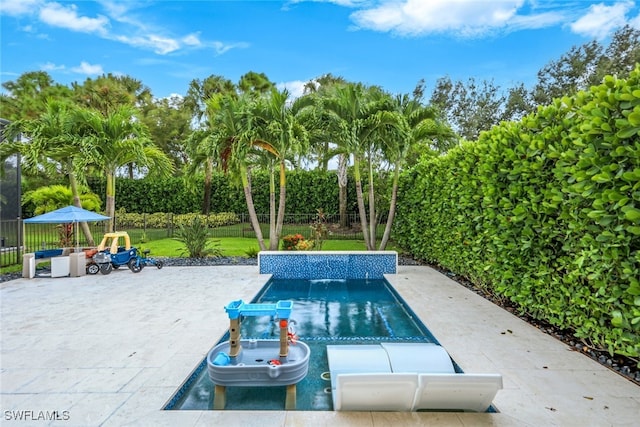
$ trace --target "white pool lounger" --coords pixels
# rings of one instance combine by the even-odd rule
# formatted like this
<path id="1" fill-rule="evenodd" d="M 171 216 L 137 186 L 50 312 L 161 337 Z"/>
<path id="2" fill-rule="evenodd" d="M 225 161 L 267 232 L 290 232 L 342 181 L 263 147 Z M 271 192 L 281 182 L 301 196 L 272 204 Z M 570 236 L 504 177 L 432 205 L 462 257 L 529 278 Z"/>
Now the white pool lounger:
<path id="1" fill-rule="evenodd" d="M 445 349 L 438 345 L 429 343 L 383 343 L 379 345 L 331 345 L 327 346 L 334 410 L 339 411 L 384 411 L 453 410 L 482 412 L 488 409 L 498 390 L 502 388 L 502 377 L 498 374 L 477 374 L 455 373 L 452 361 Z"/>
<path id="2" fill-rule="evenodd" d="M 473 412 L 483 412 L 488 409 L 499 389 L 503 387 L 501 374 L 471 374 L 463 373 L 461 374 L 418 374 L 419 384 L 412 407 L 412 411 L 423 410 L 459 410 Z"/>
<path id="3" fill-rule="evenodd" d="M 335 390 L 332 390 L 334 406 L 334 410 L 341 411 L 411 411 L 418 383 L 418 374 L 390 373 L 361 373 L 359 374 L 343 374 L 337 375 L 337 382 Z"/>

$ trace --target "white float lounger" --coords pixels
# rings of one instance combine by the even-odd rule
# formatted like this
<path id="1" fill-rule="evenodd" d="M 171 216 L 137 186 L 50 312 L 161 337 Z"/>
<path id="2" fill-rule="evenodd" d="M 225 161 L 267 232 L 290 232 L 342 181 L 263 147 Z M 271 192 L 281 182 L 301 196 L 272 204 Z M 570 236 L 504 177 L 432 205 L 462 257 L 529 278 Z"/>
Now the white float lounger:
<path id="1" fill-rule="evenodd" d="M 379 345 L 331 345 L 327 346 L 334 410 L 339 411 L 387 411 L 454 410 L 482 412 L 487 410 L 498 390 L 502 388 L 502 377 L 497 374 L 474 374 L 456 373 L 451 360 L 445 349 L 438 345 L 429 343 L 384 343 Z"/>
<path id="2" fill-rule="evenodd" d="M 410 411 L 418 382 L 418 377 L 414 374 L 405 375 L 392 373 L 388 355 L 384 348 L 378 345 L 329 345 L 327 349 L 331 381 L 334 410 L 353 411 L 373 411 L 377 410 L 396 411 Z"/>

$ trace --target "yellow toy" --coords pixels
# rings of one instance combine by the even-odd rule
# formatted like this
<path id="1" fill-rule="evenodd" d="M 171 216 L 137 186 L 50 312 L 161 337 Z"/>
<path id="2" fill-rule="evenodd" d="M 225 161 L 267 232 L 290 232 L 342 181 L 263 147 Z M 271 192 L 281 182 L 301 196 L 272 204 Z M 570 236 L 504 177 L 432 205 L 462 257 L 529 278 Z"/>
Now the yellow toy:
<path id="1" fill-rule="evenodd" d="M 138 257 L 137 249 L 131 246 L 130 238 L 127 232 L 114 232 L 110 233 L 106 233 L 97 248 L 98 252 L 92 257 L 93 262 L 87 265 L 87 274 L 97 274 L 99 270 L 103 274 L 109 274 L 113 269 L 117 269 L 122 265 L 126 265 L 130 267 L 135 264 Z M 121 241 L 124 245 L 120 245 Z"/>
<path id="2" fill-rule="evenodd" d="M 105 234 L 101 242 L 98 246 L 98 251 L 103 251 L 108 248 L 110 253 L 114 254 L 118 252 L 119 243 L 119 239 L 122 237 L 124 240 L 124 246 L 125 250 L 131 249 L 130 237 L 127 232 L 120 231 L 122 232 L 117 232 L 105 233 Z"/>

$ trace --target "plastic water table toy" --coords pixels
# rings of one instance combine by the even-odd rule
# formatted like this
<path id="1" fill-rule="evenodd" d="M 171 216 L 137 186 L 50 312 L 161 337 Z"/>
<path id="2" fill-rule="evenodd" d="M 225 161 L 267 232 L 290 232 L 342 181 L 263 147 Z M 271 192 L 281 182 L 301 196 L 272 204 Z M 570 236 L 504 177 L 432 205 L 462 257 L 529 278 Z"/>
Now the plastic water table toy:
<path id="1" fill-rule="evenodd" d="M 296 409 L 296 384 L 307 375 L 310 355 L 310 348 L 304 343 L 300 342 L 290 345 L 289 338 L 289 319 L 293 304 L 293 301 L 279 301 L 274 304 L 247 304 L 240 300 L 234 300 L 224 307 L 230 319 L 229 340 L 216 345 L 207 355 L 207 365 L 209 377 L 215 386 L 214 409 L 224 409 L 226 402 L 226 386 L 287 386 L 285 409 Z M 270 316 L 278 320 L 280 332 L 279 340 L 257 339 L 242 340 L 240 334 L 241 316 Z"/>

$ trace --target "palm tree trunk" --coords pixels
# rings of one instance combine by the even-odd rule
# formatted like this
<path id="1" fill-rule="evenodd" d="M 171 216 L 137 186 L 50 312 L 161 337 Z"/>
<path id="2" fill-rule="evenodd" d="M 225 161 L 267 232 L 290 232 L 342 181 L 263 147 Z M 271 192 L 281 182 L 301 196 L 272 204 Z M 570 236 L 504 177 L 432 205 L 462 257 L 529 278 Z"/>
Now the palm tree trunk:
<path id="1" fill-rule="evenodd" d="M 211 198 L 212 176 L 212 169 L 213 167 L 211 158 L 207 158 L 205 161 L 205 171 L 204 192 L 204 196 L 202 210 L 203 215 L 209 215 L 210 211 Z"/>
<path id="2" fill-rule="evenodd" d="M 79 193 L 78 187 L 77 180 L 75 176 L 72 171 L 71 161 L 69 161 L 69 174 L 68 174 L 70 186 L 72 192 L 73 198 L 73 205 L 79 208 L 82 208 Z M 89 227 L 86 222 L 81 222 L 80 225 L 86 240 L 88 246 L 94 246 L 95 244 Z"/>
<path id="3" fill-rule="evenodd" d="M 389 240 L 392 227 L 394 219 L 396 208 L 397 193 L 398 189 L 399 173 L 399 166 L 400 165 L 396 164 L 394 172 L 393 182 L 392 187 L 392 192 L 389 209 L 388 216 L 383 236 L 379 246 L 379 250 L 385 250 L 387 244 Z"/>
<path id="4" fill-rule="evenodd" d="M 284 160 L 281 160 L 280 167 L 280 177 L 279 181 L 280 189 L 278 211 L 276 226 L 276 235 L 275 237 L 276 245 L 275 249 L 277 249 L 278 244 L 282 231 L 285 211 L 286 193 L 286 182 L 285 167 Z"/>
<path id="5" fill-rule="evenodd" d="M 322 155 L 321 153 L 322 162 L 320 166 L 322 171 L 327 171 L 329 159 L 328 158 L 329 147 L 329 143 L 330 142 L 326 141 L 322 144 Z"/>
<path id="6" fill-rule="evenodd" d="M 359 159 L 354 155 L 354 176 L 356 189 L 357 201 L 363 238 L 365 242 L 365 246 L 367 250 L 371 250 L 368 228 L 366 211 L 364 203 L 361 179 L 359 169 Z"/>
<path id="7" fill-rule="evenodd" d="M 264 251 L 266 248 L 263 237 L 259 222 L 256 214 L 251 192 L 251 188 L 249 184 L 248 176 L 248 172 L 246 167 L 241 167 L 241 178 L 246 201 L 249 214 L 249 218 L 257 238 L 260 250 Z"/>
<path id="8" fill-rule="evenodd" d="M 106 224 L 105 232 L 114 232 L 115 210 L 115 174 L 107 171 L 106 176 L 107 180 L 106 185 L 106 215 L 110 217 Z"/>
<path id="9" fill-rule="evenodd" d="M 369 153 L 368 160 L 368 166 L 369 200 L 369 225 L 370 229 L 369 238 L 369 250 L 375 250 L 376 242 L 376 237 L 377 217 L 375 207 L 375 198 L 373 170 L 371 155 Z"/>
<path id="10" fill-rule="evenodd" d="M 341 228 L 347 228 L 349 224 L 348 225 L 347 212 L 347 186 L 348 182 L 347 167 L 347 163 L 348 157 L 344 154 L 340 154 L 339 157 L 338 171 L 337 173 L 338 177 L 339 193 L 339 220 Z"/>
<path id="11" fill-rule="evenodd" d="M 270 187 L 269 196 L 269 250 L 277 250 L 278 246 L 278 241 L 277 237 L 276 226 L 275 185 L 275 172 L 273 167 L 271 165 L 269 173 L 269 183 Z"/>

